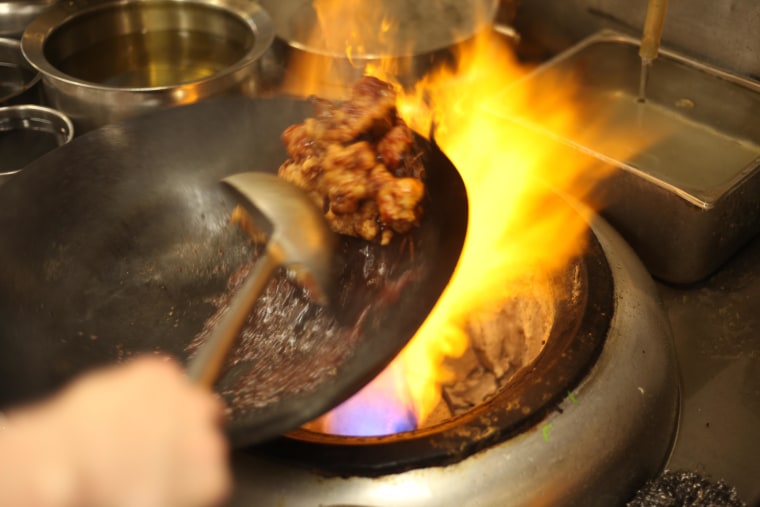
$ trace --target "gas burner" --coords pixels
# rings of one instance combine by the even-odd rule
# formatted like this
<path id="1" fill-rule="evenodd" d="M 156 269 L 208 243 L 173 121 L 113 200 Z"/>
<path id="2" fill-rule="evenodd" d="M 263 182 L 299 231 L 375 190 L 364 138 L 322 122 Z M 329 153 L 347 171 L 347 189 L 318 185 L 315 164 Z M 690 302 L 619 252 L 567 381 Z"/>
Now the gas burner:
<path id="1" fill-rule="evenodd" d="M 235 456 L 239 499 L 250 494 L 263 504 L 289 506 L 340 505 L 464 506 L 543 505 L 618 505 L 624 503 L 648 479 L 658 474 L 669 456 L 677 429 L 680 399 L 678 376 L 670 329 L 651 278 L 626 243 L 607 223 L 598 217 L 591 220 L 592 239 L 584 256 L 569 267 L 562 280 L 574 295 L 559 301 L 550 337 L 536 360 L 518 373 L 495 395 L 466 413 L 430 427 L 383 437 L 346 437 L 300 430 Z"/>

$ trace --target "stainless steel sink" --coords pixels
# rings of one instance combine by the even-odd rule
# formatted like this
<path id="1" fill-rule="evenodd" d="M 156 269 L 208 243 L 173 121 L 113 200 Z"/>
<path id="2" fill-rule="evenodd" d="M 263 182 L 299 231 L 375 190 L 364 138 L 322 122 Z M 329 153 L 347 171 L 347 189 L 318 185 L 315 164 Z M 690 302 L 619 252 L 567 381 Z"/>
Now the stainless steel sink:
<path id="1" fill-rule="evenodd" d="M 653 64 L 645 103 L 637 102 L 640 65 L 637 39 L 611 31 L 604 31 L 590 37 L 546 63 L 516 85 L 531 90 L 546 90 L 550 83 L 565 83 L 574 87 L 574 106 L 590 130 L 570 136 L 541 123 L 541 117 L 515 112 L 495 101 L 491 111 L 557 141 L 560 145 L 595 158 L 612 167 L 612 175 L 598 186 L 598 197 L 603 203 L 602 213 L 633 246 L 653 275 L 667 282 L 688 283 L 700 280 L 711 273 L 760 230 L 760 144 L 760 83 L 729 74 L 664 50 Z"/>

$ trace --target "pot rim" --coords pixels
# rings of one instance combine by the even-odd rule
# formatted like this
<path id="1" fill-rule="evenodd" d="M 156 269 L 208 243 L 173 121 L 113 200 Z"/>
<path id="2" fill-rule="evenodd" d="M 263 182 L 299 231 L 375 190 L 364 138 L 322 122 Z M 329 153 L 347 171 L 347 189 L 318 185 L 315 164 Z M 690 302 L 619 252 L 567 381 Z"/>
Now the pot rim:
<path id="1" fill-rule="evenodd" d="M 164 92 L 186 87 L 196 87 L 233 77 L 262 57 L 274 40 L 274 32 L 271 17 L 257 2 L 246 2 L 238 0 L 88 0 L 78 0 L 71 2 L 59 2 L 32 20 L 25 30 L 20 40 L 22 54 L 29 64 L 40 73 L 43 81 L 51 80 L 58 83 L 106 93 L 157 92 Z M 100 11 L 124 8 L 128 5 L 151 4 L 190 4 L 233 15 L 250 28 L 254 35 L 253 45 L 237 62 L 207 77 L 190 81 L 159 86 L 129 87 L 111 86 L 81 79 L 63 72 L 51 63 L 44 54 L 44 46 L 54 32 L 80 16 Z"/>
<path id="2" fill-rule="evenodd" d="M 46 9 L 55 3 L 56 0 L 24 0 L 23 2 L 12 0 L 0 0 L 0 37 L 16 39 L 20 37 L 28 23 Z"/>
<path id="3" fill-rule="evenodd" d="M 534 429 L 574 392 L 595 365 L 607 340 L 615 310 L 613 275 L 605 253 L 596 235 L 589 229 L 586 250 L 568 263 L 566 268 L 551 277 L 555 292 L 556 315 L 550 334 L 538 356 L 519 370 L 496 392 L 468 411 L 435 425 L 398 433 L 376 436 L 348 436 L 319 432 L 298 428 L 257 448 L 262 455 L 291 463 L 305 464 L 308 468 L 327 475 L 354 475 L 370 477 L 428 467 L 450 465 Z"/>
<path id="4" fill-rule="evenodd" d="M 0 52 L 7 50 L 9 54 L 12 53 L 18 58 L 13 57 L 7 58 L 0 56 L 0 63 L 7 63 L 31 71 L 35 74 L 31 79 L 24 81 L 23 85 L 18 89 L 4 95 L 0 95 L 0 106 L 7 106 L 12 105 L 12 100 L 28 91 L 38 84 L 41 79 L 41 75 L 39 71 L 30 64 L 25 58 L 20 48 L 20 42 L 16 39 L 4 37 L 0 37 Z"/>
<path id="5" fill-rule="evenodd" d="M 58 146 L 62 146 L 69 143 L 74 138 L 74 128 L 73 124 L 67 115 L 58 110 L 49 107 L 32 104 L 18 104 L 0 107 L 0 128 L 4 122 L 15 120 L 22 124 L 30 124 L 30 126 L 24 126 L 21 128 L 30 129 L 38 129 L 40 121 L 49 123 L 51 128 L 63 135 L 62 139 Z M 0 167 L 0 185 L 6 179 L 24 170 L 24 168 L 5 170 Z"/>
<path id="6" fill-rule="evenodd" d="M 447 37 L 443 37 L 439 34 L 430 41 L 422 39 L 417 39 L 398 47 L 391 47 L 387 53 L 376 49 L 349 55 L 345 50 L 341 51 L 316 45 L 310 40 L 309 34 L 294 34 L 288 25 L 288 21 L 298 16 L 304 6 L 311 6 L 310 0 L 259 0 L 262 5 L 271 15 L 273 24 L 273 29 L 278 39 L 291 48 L 318 56 L 329 58 L 347 58 L 351 61 L 362 62 L 391 58 L 413 58 L 427 55 L 441 51 L 445 51 L 456 45 L 470 40 L 485 29 L 492 27 L 498 8 L 499 0 L 477 0 L 479 7 L 477 14 L 472 22 L 458 30 L 450 31 Z"/>

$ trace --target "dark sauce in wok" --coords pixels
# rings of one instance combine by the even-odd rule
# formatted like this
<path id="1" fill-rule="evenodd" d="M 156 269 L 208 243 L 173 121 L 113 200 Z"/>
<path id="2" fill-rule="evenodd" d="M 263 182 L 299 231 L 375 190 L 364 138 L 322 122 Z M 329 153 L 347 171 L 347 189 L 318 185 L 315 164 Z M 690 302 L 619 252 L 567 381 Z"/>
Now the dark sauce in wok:
<path id="1" fill-rule="evenodd" d="M 257 301 L 233 349 L 229 354 L 218 389 L 227 402 L 232 420 L 250 411 L 275 403 L 291 395 L 314 390 L 340 372 L 340 367 L 350 359 L 367 326 L 377 329 L 384 319 L 393 317 L 386 314 L 403 289 L 419 275 L 422 268 L 409 265 L 412 250 L 410 238 L 401 238 L 384 247 L 352 238 L 343 238 L 341 255 L 342 271 L 338 276 L 338 287 L 328 307 L 322 307 L 311 300 L 308 293 L 282 271 L 275 275 Z M 230 276 L 226 292 L 213 301 L 216 311 L 206 322 L 203 329 L 187 347 L 191 354 L 204 342 L 251 270 L 253 262 L 241 267 Z"/>

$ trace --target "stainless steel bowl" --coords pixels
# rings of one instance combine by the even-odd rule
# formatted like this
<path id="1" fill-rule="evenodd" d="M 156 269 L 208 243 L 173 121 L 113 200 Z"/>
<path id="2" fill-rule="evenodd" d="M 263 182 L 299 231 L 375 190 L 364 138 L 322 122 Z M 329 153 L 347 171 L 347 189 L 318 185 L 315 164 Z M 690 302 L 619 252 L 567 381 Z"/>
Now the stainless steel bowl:
<path id="1" fill-rule="evenodd" d="M 185 104 L 216 96 L 240 93 L 254 96 L 258 88 L 258 68 L 261 57 L 274 39 L 270 16 L 255 2 L 244 0 L 84 0 L 77 2 L 60 2 L 29 23 L 20 42 L 24 57 L 41 73 L 46 102 L 68 115 L 81 132 L 161 107 Z"/>
<path id="2" fill-rule="evenodd" d="M 454 54 L 478 34 L 485 33 L 493 28 L 494 17 L 500 4 L 499 0 L 384 0 L 380 2 L 368 2 L 360 14 L 350 2 L 323 2 L 321 6 L 311 0 L 258 0 L 272 17 L 276 37 L 272 50 L 276 61 L 282 63 L 282 68 L 271 76 L 271 80 L 284 94 L 307 95 L 314 93 L 331 98 L 344 98 L 350 85 L 358 79 L 372 66 L 391 67 L 402 86 L 411 87 L 428 72 L 442 65 L 451 64 Z M 302 66 L 319 71 L 304 87 L 298 76 L 292 80 L 287 68 Z M 357 30 L 358 24 L 377 28 L 373 30 Z M 386 23 L 391 29 L 381 29 Z"/>
<path id="3" fill-rule="evenodd" d="M 14 39 L 0 38 L 0 106 L 24 103 L 38 103 L 40 99 L 39 87 L 40 75 L 34 68 L 29 65 L 22 54 L 19 41 Z"/>
<path id="4" fill-rule="evenodd" d="M 0 37 L 16 38 L 20 37 L 28 23 L 46 9 L 53 4 L 57 0 L 0 0 Z"/>
<path id="5" fill-rule="evenodd" d="M 58 111 L 45 107 L 34 105 L 16 105 L 5 107 L 0 107 L 0 185 L 22 170 L 29 163 L 56 148 L 72 140 L 74 133 L 74 128 L 70 120 L 63 114 Z"/>

